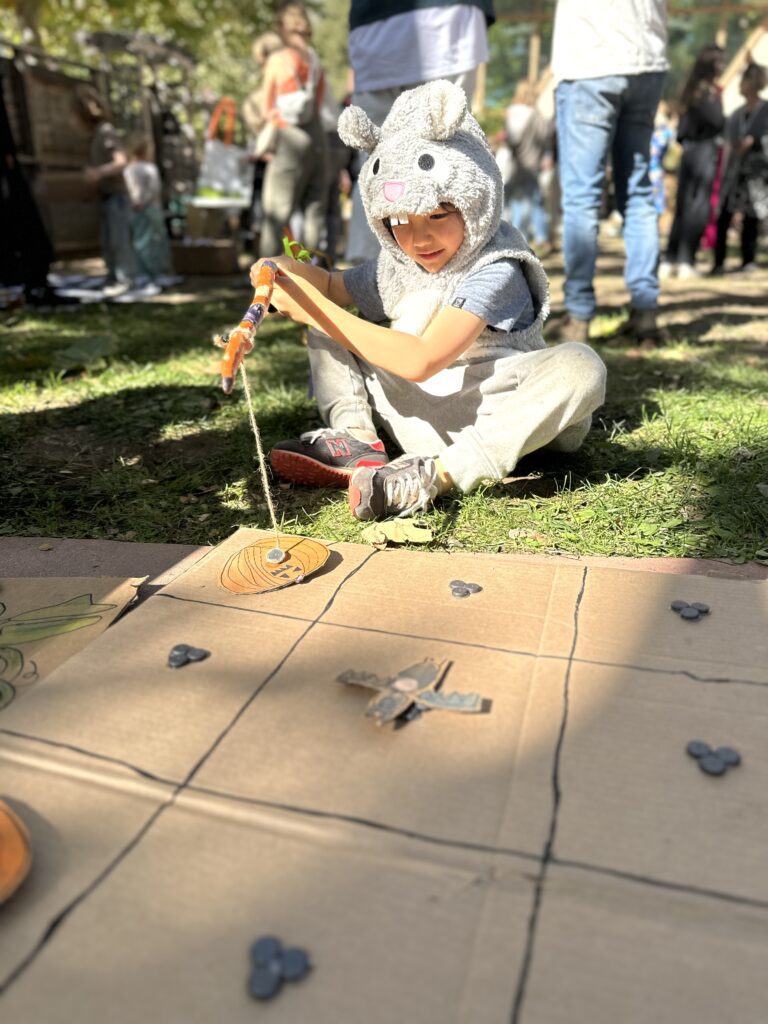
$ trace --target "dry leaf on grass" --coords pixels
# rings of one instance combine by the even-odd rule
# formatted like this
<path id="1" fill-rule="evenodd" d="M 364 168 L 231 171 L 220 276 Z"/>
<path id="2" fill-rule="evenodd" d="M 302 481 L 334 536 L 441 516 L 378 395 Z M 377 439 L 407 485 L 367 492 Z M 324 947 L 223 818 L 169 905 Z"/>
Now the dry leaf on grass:
<path id="1" fill-rule="evenodd" d="M 365 528 L 362 532 L 362 539 L 378 548 L 385 548 L 388 542 L 399 544 L 404 543 L 427 543 L 433 539 L 433 532 L 430 528 L 418 525 L 411 520 L 399 519 L 375 523 Z"/>
<path id="2" fill-rule="evenodd" d="M 548 539 L 547 535 L 532 530 L 517 528 L 508 531 L 508 537 L 511 539 L 531 539 L 544 542 Z"/>

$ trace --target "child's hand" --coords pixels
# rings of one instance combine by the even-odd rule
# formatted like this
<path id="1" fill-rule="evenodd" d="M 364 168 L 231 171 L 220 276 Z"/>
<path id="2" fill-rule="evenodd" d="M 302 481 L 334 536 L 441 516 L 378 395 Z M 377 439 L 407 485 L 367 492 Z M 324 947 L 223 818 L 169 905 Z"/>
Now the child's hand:
<path id="1" fill-rule="evenodd" d="M 298 323 L 310 326 L 314 324 L 314 314 L 316 310 L 315 298 L 318 292 L 303 276 L 300 271 L 301 264 L 297 264 L 296 261 L 283 258 L 284 262 L 278 261 L 279 266 L 271 301 L 273 306 L 283 315 Z"/>
<path id="2" fill-rule="evenodd" d="M 255 289 L 257 282 L 259 271 L 265 259 L 260 259 L 250 267 L 250 283 Z M 287 265 L 295 263 L 291 260 L 284 256 L 278 256 L 276 257 L 270 257 L 270 262 L 275 263 L 281 269 Z"/>

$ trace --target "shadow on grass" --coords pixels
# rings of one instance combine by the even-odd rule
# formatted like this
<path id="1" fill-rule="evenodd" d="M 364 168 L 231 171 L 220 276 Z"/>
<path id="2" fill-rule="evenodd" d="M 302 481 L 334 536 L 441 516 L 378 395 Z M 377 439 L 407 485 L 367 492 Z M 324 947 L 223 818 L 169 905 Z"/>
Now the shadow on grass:
<path id="1" fill-rule="evenodd" d="M 108 364 L 123 361 L 160 365 L 196 352 L 216 360 L 219 354 L 213 346 L 213 336 L 234 326 L 247 305 L 250 296 L 244 289 L 242 297 L 234 296 L 232 301 L 220 300 L 187 304 L 182 307 L 157 304 L 123 306 L 95 304 L 79 307 L 70 313 L 46 317 L 30 312 L 4 318 L 5 324 L 1 322 L 4 338 L 0 359 L 0 383 L 6 385 L 40 382 L 59 370 L 61 354 L 70 346 L 96 339 L 113 340 L 114 347 L 107 357 Z M 279 318 L 272 318 L 263 326 L 258 339 L 259 346 L 268 349 L 277 344 L 297 339 L 300 333 L 294 324 Z"/>
<path id="2" fill-rule="evenodd" d="M 8 483 L 2 506 L 3 532 L 23 534 L 47 533 L 70 536 L 106 536 L 135 533 L 130 539 L 200 542 L 211 537 L 211 526 L 217 540 L 247 517 L 256 527 L 270 525 L 256 463 L 254 440 L 243 401 L 237 396 L 229 398 L 213 387 L 159 386 L 129 389 L 85 400 L 76 405 L 27 413 L 7 414 L 0 422 L 0 474 Z M 312 407 L 307 397 L 287 394 L 285 406 L 276 404 L 258 412 L 264 447 L 313 426 Z M 283 379 L 276 368 L 274 381 Z"/>
<path id="3" fill-rule="evenodd" d="M 270 526 L 255 457 L 254 443 L 243 402 L 203 384 L 130 388 L 63 407 L 6 415 L 0 422 L 0 474 L 9 484 L 2 507 L 2 533 L 83 537 L 111 537 L 152 542 L 214 543 L 245 521 L 254 526 Z M 540 450 L 526 457 L 514 471 L 515 482 L 488 488 L 489 500 L 533 497 L 542 501 L 562 501 L 564 492 L 671 471 L 697 482 L 689 514 L 700 526 L 699 556 L 724 557 L 756 529 L 762 498 L 755 482 L 768 479 L 768 444 L 738 456 L 707 457 L 696 453 L 693 442 L 651 443 L 641 436 L 641 427 L 661 416 L 660 392 L 727 393 L 739 402 L 756 389 L 745 379 L 733 379 L 734 361 L 668 361 L 652 356 L 633 358 L 621 351 L 602 351 L 609 366 L 609 395 L 583 448 L 569 456 Z M 257 417 L 266 451 L 276 442 L 316 426 L 318 417 L 304 390 L 305 355 L 300 345 L 278 349 L 259 377 Z M 311 522 L 323 508 L 343 497 L 340 492 L 294 488 L 278 490 L 278 514 Z M 463 510 L 463 497 L 441 502 L 436 547 L 445 546 Z M 754 537 L 753 551 L 765 544 L 765 538 Z M 277 384 L 289 385 L 279 394 L 272 393 Z"/>

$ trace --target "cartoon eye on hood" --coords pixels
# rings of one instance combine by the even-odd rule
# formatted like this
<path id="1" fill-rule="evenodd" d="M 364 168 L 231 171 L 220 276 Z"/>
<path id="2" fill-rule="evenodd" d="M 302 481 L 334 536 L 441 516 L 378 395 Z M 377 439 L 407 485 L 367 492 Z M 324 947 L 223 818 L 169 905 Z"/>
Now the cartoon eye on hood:
<path id="1" fill-rule="evenodd" d="M 369 152 L 369 156 L 361 171 L 358 182 L 369 224 L 385 249 L 398 261 L 420 270 L 399 248 L 388 228 L 389 223 L 407 219 L 409 215 L 426 215 L 444 203 L 451 203 L 460 213 L 464 222 L 465 236 L 461 247 L 443 270 L 453 272 L 467 267 L 499 227 L 502 209 L 502 186 L 500 172 L 480 126 L 467 108 L 466 96 L 461 88 L 447 81 L 435 81 L 403 93 L 395 102 L 382 126 L 378 128 L 360 108 L 348 107 L 339 118 L 339 135 L 346 144 Z"/>

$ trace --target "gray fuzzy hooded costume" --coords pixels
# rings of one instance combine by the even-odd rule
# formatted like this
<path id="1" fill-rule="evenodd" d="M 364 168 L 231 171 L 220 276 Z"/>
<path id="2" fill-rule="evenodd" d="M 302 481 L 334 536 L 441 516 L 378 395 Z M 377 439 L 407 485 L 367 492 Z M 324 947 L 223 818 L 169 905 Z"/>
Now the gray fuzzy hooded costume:
<path id="1" fill-rule="evenodd" d="M 346 144 L 369 152 L 358 181 L 369 224 L 383 246 L 377 262 L 377 282 L 384 309 L 394 328 L 420 336 L 439 309 L 449 305 L 463 279 L 485 265 L 508 257 L 520 261 L 533 297 L 536 319 L 529 328 L 508 333 L 486 329 L 459 362 L 471 362 L 502 350 L 528 351 L 545 348 L 541 326 L 549 311 L 548 283 L 543 268 L 517 229 L 501 221 L 503 189 L 499 169 L 479 124 L 468 110 L 463 89 L 440 79 L 399 95 L 380 129 L 359 107 L 348 107 L 339 118 L 339 135 Z M 400 249 L 389 228 L 390 220 L 427 214 L 446 201 L 454 205 L 464 220 L 465 236 L 462 245 L 446 266 L 434 274 L 420 267 Z"/>

